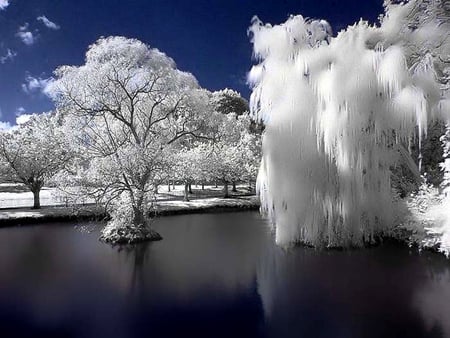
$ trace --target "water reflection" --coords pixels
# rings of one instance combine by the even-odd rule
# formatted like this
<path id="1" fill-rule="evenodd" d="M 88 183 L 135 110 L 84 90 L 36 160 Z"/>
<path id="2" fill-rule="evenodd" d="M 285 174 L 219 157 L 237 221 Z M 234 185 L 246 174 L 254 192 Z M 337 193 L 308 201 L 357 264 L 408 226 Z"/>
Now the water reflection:
<path id="1" fill-rule="evenodd" d="M 450 337 L 450 295 L 449 262 L 435 254 L 425 253 L 421 256 L 416 251 L 390 243 L 380 247 L 362 250 L 321 252 L 308 248 L 297 248 L 287 251 L 274 247 L 268 248 L 258 270 L 258 290 L 262 300 L 269 336 L 295 337 L 299 333 L 307 337 Z M 441 268 L 434 268 L 434 278 L 429 273 L 429 265 L 432 261 Z"/>
<path id="2" fill-rule="evenodd" d="M 114 249 L 116 249 L 120 256 L 124 256 L 124 265 L 129 267 L 130 271 L 130 280 L 128 288 L 130 292 L 130 297 L 138 299 L 143 295 L 145 287 L 145 276 L 144 272 L 145 264 L 148 254 L 151 243 L 147 242 L 133 245 L 125 245 L 115 246 Z"/>
<path id="3" fill-rule="evenodd" d="M 98 226 L 86 225 L 76 227 L 59 224 L 33 227 L 0 229 L 0 333 L 14 332 L 14 337 L 35 334 L 48 336 L 96 337 L 110 335 L 114 337 L 161 336 L 227 337 L 231 336 L 272 337 L 450 337 L 450 261 L 427 252 L 421 255 L 412 250 L 392 244 L 365 250 L 324 252 L 306 248 L 297 248 L 287 251 L 275 246 L 268 229 L 256 213 L 241 213 L 179 216 L 161 218 L 155 226 L 165 240 L 136 246 L 112 247 L 98 242 Z"/>
<path id="4" fill-rule="evenodd" d="M 443 337 L 450 337 L 450 267 L 446 264 L 440 264 L 436 267 L 430 259 L 429 263 L 431 266 L 427 272 L 428 278 L 414 296 L 414 305 L 420 312 L 424 321 L 428 331 L 438 333 Z M 433 259 L 438 260 L 435 257 Z"/>

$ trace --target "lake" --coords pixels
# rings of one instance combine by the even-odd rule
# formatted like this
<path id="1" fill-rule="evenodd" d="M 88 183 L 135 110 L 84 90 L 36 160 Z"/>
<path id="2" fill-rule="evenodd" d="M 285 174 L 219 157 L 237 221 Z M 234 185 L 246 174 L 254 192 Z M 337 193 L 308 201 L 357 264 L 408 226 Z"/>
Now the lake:
<path id="1" fill-rule="evenodd" d="M 98 241 L 100 224 L 51 224 L 0 229 L 0 337 L 8 337 L 200 337 L 450 337 L 450 261 L 437 254 L 425 252 L 392 243 L 368 249 L 340 251 L 322 251 L 301 247 L 285 250 L 276 246 L 266 222 L 255 212 L 172 216 L 158 219 L 154 226 L 163 237 L 162 241 L 139 245 L 133 248 L 114 248 Z"/>

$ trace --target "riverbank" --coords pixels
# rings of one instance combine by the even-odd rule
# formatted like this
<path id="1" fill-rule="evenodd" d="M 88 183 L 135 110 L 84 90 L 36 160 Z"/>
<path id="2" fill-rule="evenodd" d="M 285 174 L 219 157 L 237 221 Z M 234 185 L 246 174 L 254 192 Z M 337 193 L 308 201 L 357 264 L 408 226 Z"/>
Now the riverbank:
<path id="1" fill-rule="evenodd" d="M 87 205 L 80 207 L 47 206 L 36 210 L 28 208 L 22 208 L 2 209 L 0 212 L 0 227 L 28 225 L 42 223 L 87 220 L 100 220 L 108 217 L 103 209 L 93 205 Z M 259 200 L 257 196 L 252 195 L 250 196 L 238 196 L 230 198 L 221 198 L 215 197 L 209 198 L 197 199 L 187 202 L 178 200 L 158 201 L 155 206 L 155 208 L 152 212 L 152 216 L 159 216 L 185 214 L 235 211 L 250 210 L 259 210 Z"/>

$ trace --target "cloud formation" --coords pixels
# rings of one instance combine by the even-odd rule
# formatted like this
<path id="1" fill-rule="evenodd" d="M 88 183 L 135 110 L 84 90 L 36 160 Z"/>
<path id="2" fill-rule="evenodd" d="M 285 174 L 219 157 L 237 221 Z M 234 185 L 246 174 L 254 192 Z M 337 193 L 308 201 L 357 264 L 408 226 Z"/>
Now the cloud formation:
<path id="1" fill-rule="evenodd" d="M 32 116 L 32 114 L 21 114 L 16 117 L 16 123 L 17 125 L 21 125 L 27 123 L 30 119 Z"/>
<path id="2" fill-rule="evenodd" d="M 47 28 L 55 30 L 59 30 L 60 28 L 60 26 L 53 22 L 49 20 L 46 16 L 42 15 L 42 16 L 37 17 L 37 20 L 43 23 Z"/>
<path id="3" fill-rule="evenodd" d="M 9 0 L 0 0 L 0 10 L 2 10 L 6 9 L 9 5 Z"/>
<path id="4" fill-rule="evenodd" d="M 26 82 L 22 84 L 22 89 L 25 93 L 29 94 L 34 93 L 39 91 L 40 92 L 46 95 L 48 95 L 49 94 L 48 89 L 49 85 L 55 80 L 51 77 L 47 78 L 43 78 L 39 77 L 37 78 L 29 75 L 25 78 Z"/>
<path id="5" fill-rule="evenodd" d="M 16 110 L 15 115 L 18 116 L 24 114 L 26 111 L 27 110 L 23 107 L 18 107 Z"/>
<path id="6" fill-rule="evenodd" d="M 29 25 L 30 24 L 26 23 L 24 25 L 19 27 L 19 31 L 16 34 L 22 41 L 25 44 L 29 46 L 34 44 L 36 40 L 36 38 L 31 31 L 28 30 Z"/>
<path id="7" fill-rule="evenodd" d="M 17 54 L 16 52 L 8 48 L 6 54 L 2 56 L 0 56 L 0 64 L 3 64 L 10 60 L 12 60 Z"/>
<path id="8" fill-rule="evenodd" d="M 6 122 L 0 121 L 0 130 L 8 130 L 12 128 L 11 124 L 8 122 Z"/>

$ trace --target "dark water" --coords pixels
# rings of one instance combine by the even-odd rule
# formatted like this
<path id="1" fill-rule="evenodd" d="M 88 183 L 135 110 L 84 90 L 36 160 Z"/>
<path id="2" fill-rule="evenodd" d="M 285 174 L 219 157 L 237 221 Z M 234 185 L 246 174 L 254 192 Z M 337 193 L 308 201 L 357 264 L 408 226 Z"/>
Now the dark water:
<path id="1" fill-rule="evenodd" d="M 422 253 L 392 244 L 364 250 L 322 252 L 300 247 L 286 252 L 275 246 L 267 228 L 256 212 L 177 216 L 161 218 L 155 226 L 165 240 L 119 251 L 97 241 L 98 229 L 91 233 L 85 231 L 91 228 L 57 224 L 32 227 L 0 229 L 0 337 L 284 337 L 450 337 L 450 262 L 437 254 Z"/>

